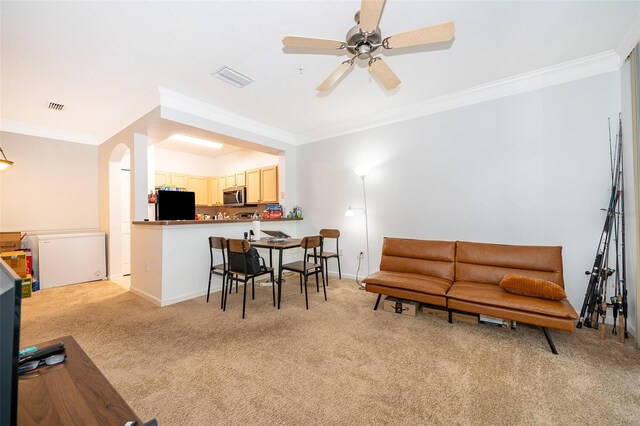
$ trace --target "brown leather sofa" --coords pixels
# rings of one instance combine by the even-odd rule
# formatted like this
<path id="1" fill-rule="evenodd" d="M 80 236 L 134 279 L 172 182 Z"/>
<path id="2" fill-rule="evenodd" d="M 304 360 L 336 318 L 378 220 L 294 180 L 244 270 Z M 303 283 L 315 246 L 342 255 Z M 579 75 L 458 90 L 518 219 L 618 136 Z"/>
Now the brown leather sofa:
<path id="1" fill-rule="evenodd" d="M 466 242 L 435 241 L 392 238 L 386 237 L 384 241 L 379 272 L 374 273 L 365 278 L 366 290 L 378 294 L 374 309 L 377 309 L 381 296 L 386 295 L 448 308 L 450 323 L 452 312 L 462 312 L 486 315 L 542 327 L 552 352 L 558 354 L 547 328 L 572 331 L 579 316 L 567 300 L 553 300 L 514 294 L 504 290 L 498 285 L 506 274 L 515 274 L 544 279 L 564 287 L 562 264 L 562 248 L 546 246 L 521 246 Z"/>

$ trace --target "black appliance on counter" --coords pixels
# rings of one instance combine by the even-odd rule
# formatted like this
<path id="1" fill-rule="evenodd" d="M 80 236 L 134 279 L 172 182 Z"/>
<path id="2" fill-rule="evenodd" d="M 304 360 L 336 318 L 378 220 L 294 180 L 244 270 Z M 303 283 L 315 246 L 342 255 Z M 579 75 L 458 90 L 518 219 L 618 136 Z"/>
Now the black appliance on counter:
<path id="1" fill-rule="evenodd" d="M 195 210 L 195 193 L 187 191 L 171 191 L 159 190 L 157 193 L 157 197 L 155 209 L 156 220 L 194 220 L 196 215 Z"/>

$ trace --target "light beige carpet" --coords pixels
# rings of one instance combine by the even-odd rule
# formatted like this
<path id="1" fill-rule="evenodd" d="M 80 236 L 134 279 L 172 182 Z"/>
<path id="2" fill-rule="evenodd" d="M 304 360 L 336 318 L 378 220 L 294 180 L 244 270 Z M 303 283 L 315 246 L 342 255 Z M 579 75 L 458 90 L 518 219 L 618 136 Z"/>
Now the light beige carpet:
<path id="1" fill-rule="evenodd" d="M 520 325 L 513 331 L 485 325 L 449 324 L 444 320 L 427 316 L 409 317 L 372 309 L 376 296 L 358 289 L 352 280 L 334 280 L 328 290 L 328 303 L 314 289 L 310 294 L 310 308 L 307 312 L 296 282 L 285 285 L 282 310 L 272 308 L 270 287 L 257 288 L 256 300 L 248 303 L 246 320 L 241 320 L 241 293 L 231 295 L 226 313 L 219 310 L 219 292 L 206 304 L 204 297 L 161 308 L 109 282 L 97 282 L 41 291 L 23 302 L 22 346 L 69 334 L 73 336 L 142 419 L 157 417 L 161 425 L 272 424 L 586 424 L 602 421 L 611 424 L 640 424 L 640 353 L 629 341 L 625 346 L 612 339 L 601 343 L 594 330 L 578 330 L 572 334 L 551 331 L 561 355 L 552 355 L 541 330 Z"/>

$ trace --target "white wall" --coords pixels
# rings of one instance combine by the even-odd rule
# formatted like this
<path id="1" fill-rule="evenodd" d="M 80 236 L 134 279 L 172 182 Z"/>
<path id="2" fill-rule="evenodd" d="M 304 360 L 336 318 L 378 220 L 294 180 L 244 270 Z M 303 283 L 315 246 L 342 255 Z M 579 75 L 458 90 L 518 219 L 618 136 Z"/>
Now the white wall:
<path id="1" fill-rule="evenodd" d="M 368 163 L 372 169 L 366 179 L 369 212 L 371 272 L 378 270 L 383 236 L 449 240 L 464 240 L 512 244 L 563 246 L 566 288 L 570 302 L 579 310 L 588 283 L 584 270 L 591 269 L 604 221 L 604 214 L 600 209 L 606 207 L 610 189 L 607 117 L 616 118 L 620 109 L 620 72 L 602 75 L 368 130 L 298 147 L 298 180 L 299 198 L 306 216 L 300 231 L 310 234 L 324 227 L 336 227 L 342 230 L 341 246 L 344 250 L 343 271 L 355 274 L 357 253 L 365 248 L 363 216 L 344 217 L 346 206 L 362 207 L 362 185 L 352 168 Z"/>
<path id="2" fill-rule="evenodd" d="M 94 230 L 98 228 L 98 148 L 93 146 L 4 132 L 0 132 L 0 144 L 7 156 L 15 164 L 12 168 L 0 174 L 0 207 L 1 213 L 0 231 L 45 231 Z"/>
<path id="3" fill-rule="evenodd" d="M 279 164 L 279 156 L 256 151 L 242 150 L 218 157 L 210 157 L 192 154 L 150 146 L 149 153 L 150 164 L 154 170 L 205 176 L 219 176 L 262 167 L 277 165 Z"/>
<path id="4" fill-rule="evenodd" d="M 216 163 L 214 158 L 171 150 L 154 147 L 155 154 L 154 161 L 155 170 L 189 174 L 191 175 L 210 176 L 216 175 L 215 168 Z"/>
<path id="5" fill-rule="evenodd" d="M 215 166 L 213 175 L 224 175 L 262 167 L 277 165 L 279 164 L 279 156 L 268 154 L 256 151 L 241 150 L 222 156 L 215 158 Z"/>

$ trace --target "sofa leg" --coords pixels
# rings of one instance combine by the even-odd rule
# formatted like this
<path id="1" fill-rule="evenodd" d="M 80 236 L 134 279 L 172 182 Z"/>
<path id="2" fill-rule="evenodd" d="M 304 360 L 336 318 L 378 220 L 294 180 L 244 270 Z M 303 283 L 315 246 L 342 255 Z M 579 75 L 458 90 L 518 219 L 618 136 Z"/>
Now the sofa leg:
<path id="1" fill-rule="evenodd" d="M 450 310 L 448 310 L 448 322 L 450 323 L 454 322 L 452 320 L 452 311 Z"/>
<path id="2" fill-rule="evenodd" d="M 543 333 L 544 331 L 545 336 L 553 354 L 557 355 L 559 353 L 558 352 L 553 341 L 547 328 L 546 327 L 542 327 Z"/>
<path id="3" fill-rule="evenodd" d="M 378 296 L 373 310 L 376 311 L 379 305 L 379 303 L 381 299 L 382 294 L 378 294 Z"/>

